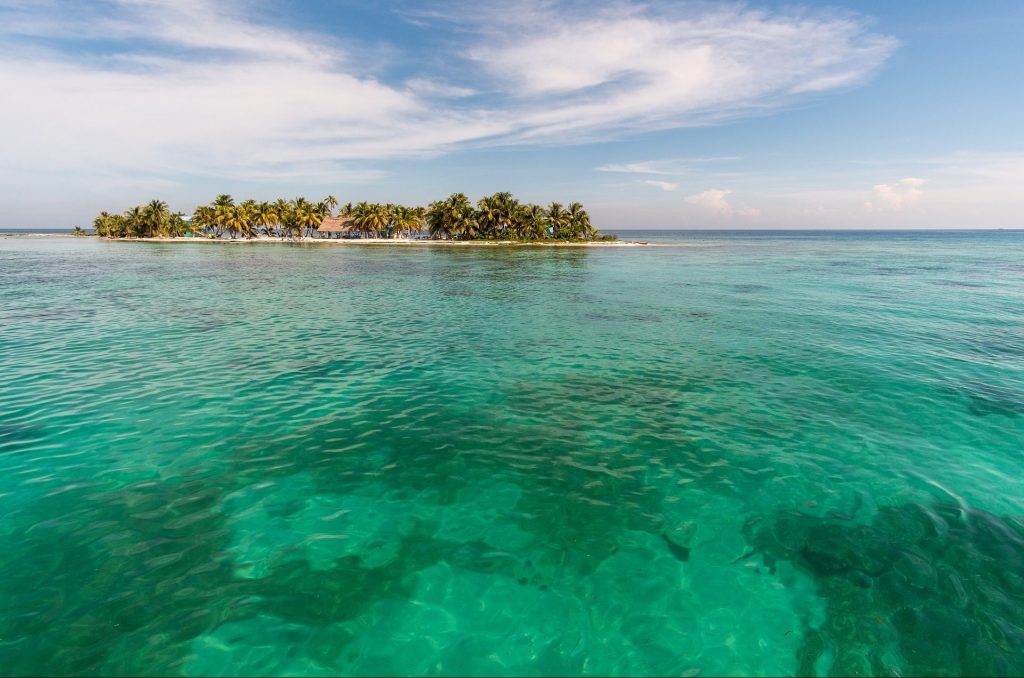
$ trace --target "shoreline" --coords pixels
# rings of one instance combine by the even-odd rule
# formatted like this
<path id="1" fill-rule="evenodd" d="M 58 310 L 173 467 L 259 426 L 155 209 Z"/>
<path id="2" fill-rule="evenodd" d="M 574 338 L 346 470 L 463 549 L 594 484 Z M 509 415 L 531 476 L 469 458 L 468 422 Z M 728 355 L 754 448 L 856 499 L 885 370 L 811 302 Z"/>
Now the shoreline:
<path id="1" fill-rule="evenodd" d="M 110 242 L 179 243 L 229 244 L 291 244 L 388 246 L 440 246 L 529 247 L 624 247 L 651 246 L 647 241 L 546 241 L 472 240 L 461 241 L 455 240 L 419 240 L 374 238 L 352 239 L 332 239 L 306 238 L 299 240 L 280 237 L 236 238 L 194 238 L 176 237 L 110 238 L 91 235 L 83 236 L 70 234 L 50 233 L 0 233 L 0 237 L 95 239 Z"/>

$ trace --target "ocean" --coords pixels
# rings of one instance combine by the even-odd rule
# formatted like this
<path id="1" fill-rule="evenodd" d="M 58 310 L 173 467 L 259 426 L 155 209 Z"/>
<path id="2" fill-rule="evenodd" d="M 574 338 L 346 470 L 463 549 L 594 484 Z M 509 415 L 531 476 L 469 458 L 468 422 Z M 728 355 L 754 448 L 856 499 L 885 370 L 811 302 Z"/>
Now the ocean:
<path id="1" fill-rule="evenodd" d="M 1013 675 L 1024 667 L 1024 232 L 629 232 L 621 237 L 651 241 L 652 247 L 550 248 L 151 244 L 63 238 L 0 237 L 0 668 L 11 675 Z"/>

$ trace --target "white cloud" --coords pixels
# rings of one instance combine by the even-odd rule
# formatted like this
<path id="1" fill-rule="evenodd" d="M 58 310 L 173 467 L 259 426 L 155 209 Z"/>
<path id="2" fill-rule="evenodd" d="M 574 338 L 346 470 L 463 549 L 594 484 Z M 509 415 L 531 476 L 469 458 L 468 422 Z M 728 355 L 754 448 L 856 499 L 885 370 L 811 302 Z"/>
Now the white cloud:
<path id="1" fill-rule="evenodd" d="M 746 177 L 744 194 L 750 194 L 771 216 L 758 221 L 773 228 L 813 227 L 818 228 L 1021 228 L 1024 202 L 1019 188 L 1024 177 L 1024 155 L 1009 153 L 962 152 L 944 156 L 920 157 L 889 157 L 851 163 L 845 171 L 828 172 L 826 168 L 804 167 L 797 173 L 769 171 Z M 876 165 L 901 174 L 904 178 L 875 186 L 872 180 L 879 170 Z M 784 190 L 765 192 L 769 180 L 777 181 Z"/>
<path id="2" fill-rule="evenodd" d="M 719 217 L 737 216 L 742 217 L 751 217 L 760 215 L 760 210 L 748 207 L 735 207 L 728 202 L 727 196 L 731 194 L 732 190 L 710 189 L 697 194 L 686 196 L 685 201 L 701 208 L 709 214 Z"/>
<path id="3" fill-rule="evenodd" d="M 469 88 L 456 86 L 442 82 L 421 78 L 415 78 L 408 80 L 405 84 L 407 89 L 418 94 L 455 98 L 471 96 L 477 93 L 475 90 Z"/>
<path id="4" fill-rule="evenodd" d="M 115 17 L 71 18 L 63 23 L 56 9 L 47 14 L 55 33 L 71 30 L 70 22 L 79 20 L 83 39 L 102 32 L 108 38 L 162 44 L 160 57 L 149 51 L 120 52 L 100 57 L 84 58 L 44 48 L 4 49 L 4 29 L 0 29 L 0 88 L 19 105 L 1 107 L 0 168 L 10 173 L 58 168 L 65 173 L 119 172 L 128 177 L 140 171 L 170 176 L 186 173 L 245 180 L 302 179 L 339 182 L 381 175 L 377 170 L 362 171 L 352 166 L 352 161 L 436 153 L 451 146 L 509 130 L 506 122 L 490 120 L 476 112 L 440 111 L 427 97 L 352 72 L 350 55 L 326 37 L 254 25 L 232 6 L 197 0 L 178 3 L 120 0 Z M 39 16 L 31 30 L 43 30 Z"/>
<path id="5" fill-rule="evenodd" d="M 699 171 L 700 175 L 706 177 L 721 174 L 717 171 L 709 174 L 706 166 L 738 160 L 737 156 L 718 156 L 716 157 L 683 157 L 668 159 L 621 163 L 609 163 L 595 167 L 594 171 L 613 173 L 633 174 L 670 177 L 676 178 L 686 175 L 694 175 L 698 174 L 697 166 L 704 166 Z M 641 183 L 656 186 L 667 191 L 675 191 L 680 184 L 675 181 L 649 179 L 651 180 L 637 180 Z"/>
<path id="6" fill-rule="evenodd" d="M 898 210 L 912 206 L 918 203 L 923 193 L 922 187 L 925 182 L 924 178 L 908 177 L 891 184 L 876 184 L 873 189 L 875 197 L 886 206 Z"/>
<path id="7" fill-rule="evenodd" d="M 891 38 L 868 33 L 860 20 L 813 14 L 774 14 L 733 6 L 696 11 L 690 6 L 659 5 L 659 13 L 647 6 L 617 5 L 568 16 L 547 4 L 519 6 L 505 13 L 485 15 L 486 40 L 470 49 L 470 55 L 517 96 L 522 107 L 515 139 L 589 139 L 608 133 L 704 124 L 781 105 L 799 94 L 843 87 L 865 80 L 881 65 L 896 45 Z"/>
<path id="8" fill-rule="evenodd" d="M 668 192 L 674 191 L 678 189 L 678 183 L 674 182 L 655 180 L 642 180 L 639 182 L 649 185 L 654 186 Z"/>
<path id="9" fill-rule="evenodd" d="M 685 202 L 701 207 L 711 213 L 721 215 L 727 215 L 732 213 L 732 208 L 726 200 L 726 196 L 730 194 L 729 190 L 710 189 L 694 195 L 689 196 L 685 198 Z"/>
<path id="10" fill-rule="evenodd" d="M 648 161 L 644 162 L 624 163 L 611 163 L 595 167 L 596 171 L 619 173 L 625 173 L 648 174 L 662 175 L 675 174 L 673 172 L 662 169 L 662 165 L 655 161 Z"/>
<path id="11" fill-rule="evenodd" d="M 486 97 L 466 99 L 480 90 L 420 66 L 426 72 L 394 85 L 374 78 L 349 45 L 324 34 L 313 34 L 258 21 L 258 7 L 207 0 L 116 0 L 102 5 L 8 2 L 0 24 L 0 87 L 10 105 L 0 107 L 0 171 L 8 175 L 56 168 L 86 177 L 94 170 L 132 175 L 141 170 L 168 177 L 183 173 L 233 178 L 310 176 L 326 182 L 361 175 L 357 162 L 434 154 L 472 145 L 575 142 L 632 132 L 712 122 L 781 105 L 800 93 L 844 86 L 870 76 L 894 49 L 893 39 L 867 32 L 862 21 L 828 15 L 769 13 L 740 8 L 694 9 L 617 5 L 580 15 L 562 5 L 527 5 L 499 12 L 477 11 L 460 39 L 490 89 Z M 62 52 L 58 37 L 74 36 L 78 45 L 96 39 L 97 50 Z M 625 171 L 656 174 L 666 170 L 640 163 Z"/>

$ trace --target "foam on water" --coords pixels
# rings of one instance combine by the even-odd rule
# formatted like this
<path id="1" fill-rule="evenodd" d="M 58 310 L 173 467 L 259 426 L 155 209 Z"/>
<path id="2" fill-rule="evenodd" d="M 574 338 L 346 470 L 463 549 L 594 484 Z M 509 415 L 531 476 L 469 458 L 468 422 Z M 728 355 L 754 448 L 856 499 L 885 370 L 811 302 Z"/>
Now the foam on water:
<path id="1" fill-rule="evenodd" d="M 1012 674 L 1024 671 L 1024 456 L 1024 278 L 1019 272 L 1024 234 L 687 235 L 685 245 L 643 249 L 347 248 L 133 244 L 91 240 L 0 239 L 0 665 L 10 674 L 285 675 L 687 675 Z"/>

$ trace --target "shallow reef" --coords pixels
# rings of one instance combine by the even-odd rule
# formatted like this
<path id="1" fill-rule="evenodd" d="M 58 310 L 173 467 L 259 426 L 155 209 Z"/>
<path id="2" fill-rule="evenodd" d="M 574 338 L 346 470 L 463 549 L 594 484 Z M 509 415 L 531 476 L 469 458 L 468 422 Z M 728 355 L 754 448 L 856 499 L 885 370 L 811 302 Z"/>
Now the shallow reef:
<path id="1" fill-rule="evenodd" d="M 801 674 L 816 675 L 1020 675 L 1024 670 L 1024 629 L 1021 625 L 1021 611 L 1024 607 L 1024 521 L 948 504 L 909 504 L 880 508 L 869 524 L 790 511 L 769 519 L 751 519 L 745 531 L 755 550 L 751 557 L 789 560 L 814 577 L 829 604 L 825 625 L 809 633 L 801 653 Z"/>

